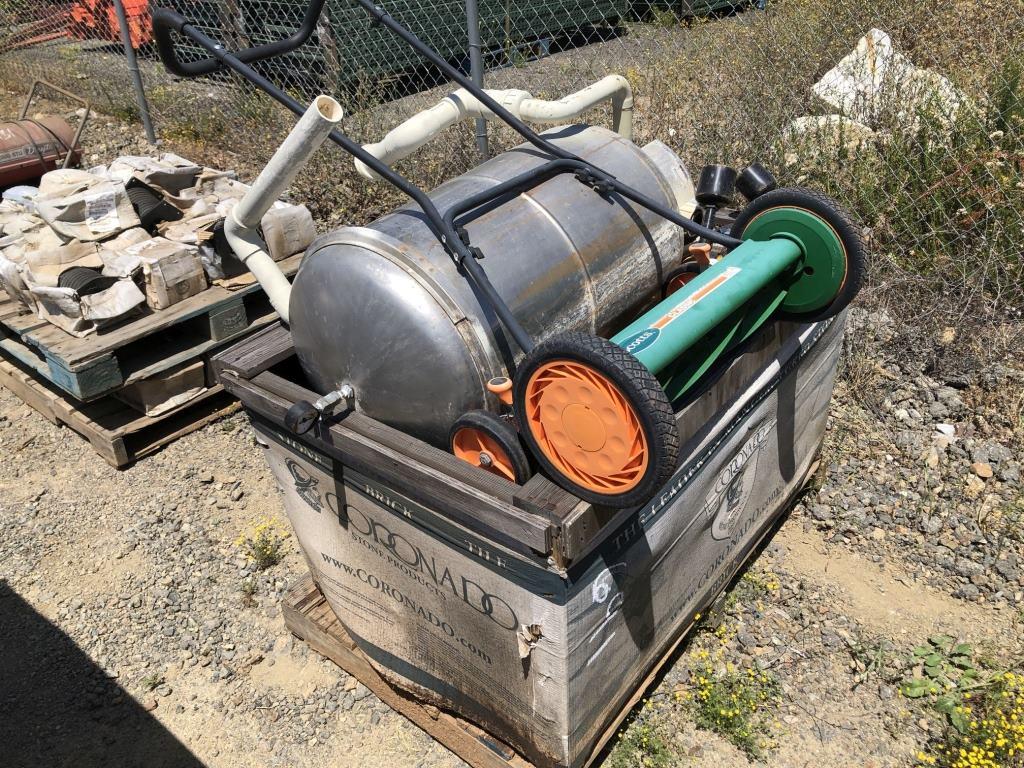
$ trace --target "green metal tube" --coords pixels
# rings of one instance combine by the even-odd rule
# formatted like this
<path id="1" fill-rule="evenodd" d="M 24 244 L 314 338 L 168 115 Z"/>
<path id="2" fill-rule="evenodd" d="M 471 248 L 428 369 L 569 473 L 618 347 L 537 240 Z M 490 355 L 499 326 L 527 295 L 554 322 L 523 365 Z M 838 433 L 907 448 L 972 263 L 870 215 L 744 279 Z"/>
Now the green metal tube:
<path id="1" fill-rule="evenodd" d="M 802 248 L 796 241 L 780 237 L 765 241 L 746 241 L 693 280 L 661 302 L 612 338 L 614 342 L 635 356 L 656 376 L 677 362 L 683 354 L 713 333 L 721 324 L 750 302 L 776 279 L 802 262 Z M 717 348 L 715 357 L 723 350 Z"/>

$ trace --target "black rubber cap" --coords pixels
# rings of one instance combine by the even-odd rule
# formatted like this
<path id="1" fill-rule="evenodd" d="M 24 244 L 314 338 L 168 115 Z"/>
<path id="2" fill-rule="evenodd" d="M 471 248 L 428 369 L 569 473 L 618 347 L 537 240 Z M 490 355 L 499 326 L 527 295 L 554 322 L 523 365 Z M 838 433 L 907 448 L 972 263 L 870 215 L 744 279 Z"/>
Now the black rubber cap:
<path id="1" fill-rule="evenodd" d="M 723 165 L 707 165 L 702 169 L 696 189 L 696 200 L 703 206 L 719 206 L 728 203 L 732 198 L 735 190 L 736 172 L 733 168 Z"/>
<path id="2" fill-rule="evenodd" d="M 319 418 L 320 414 L 313 404 L 306 401 L 298 401 L 288 409 L 285 415 L 284 420 L 285 427 L 294 434 L 301 435 L 309 431 Z"/>
<path id="3" fill-rule="evenodd" d="M 755 162 L 743 169 L 736 180 L 735 187 L 747 201 L 752 201 L 758 197 L 777 188 L 777 181 L 773 174 L 760 164 Z"/>

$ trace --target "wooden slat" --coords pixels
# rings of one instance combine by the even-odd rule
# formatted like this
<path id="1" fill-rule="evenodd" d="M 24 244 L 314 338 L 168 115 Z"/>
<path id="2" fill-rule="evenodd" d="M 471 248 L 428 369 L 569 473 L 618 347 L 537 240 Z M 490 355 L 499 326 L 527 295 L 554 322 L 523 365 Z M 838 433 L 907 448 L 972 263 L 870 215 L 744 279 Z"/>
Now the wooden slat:
<path id="1" fill-rule="evenodd" d="M 518 486 L 504 478 L 482 470 L 457 459 L 453 455 L 356 411 L 340 416 L 346 429 L 403 455 L 414 457 L 417 461 L 445 474 L 450 480 L 465 486 L 479 490 L 488 496 L 510 505 Z M 254 377 L 253 382 L 293 403 L 300 400 L 312 400 L 318 397 L 315 393 L 270 372 L 264 372 Z"/>
<path id="2" fill-rule="evenodd" d="M 510 549 L 532 555 L 545 555 L 550 551 L 551 525 L 545 518 L 514 508 L 511 494 L 517 486 L 494 477 L 494 481 L 508 487 L 498 494 L 481 490 L 480 486 L 493 487 L 489 475 L 466 478 L 472 467 L 441 451 L 356 413 L 350 413 L 326 429 L 318 429 L 303 436 L 302 441 L 417 502 L 442 513 L 462 526 L 493 538 Z M 261 415 L 274 425 L 283 425 L 284 415 L 296 400 L 314 398 L 314 394 L 269 373 L 260 373 L 250 382 L 229 371 L 224 371 L 221 380 L 226 389 L 240 399 L 246 407 Z M 274 389 L 287 391 L 284 396 Z"/>
<path id="3" fill-rule="evenodd" d="M 293 343 L 289 329 L 278 322 L 217 354 L 212 361 L 215 375 L 219 376 L 223 370 L 230 370 L 243 379 L 250 379 L 257 374 L 265 371 L 294 355 Z"/>
<path id="4" fill-rule="evenodd" d="M 228 343 L 234 338 L 264 327 L 278 318 L 265 295 L 258 291 L 250 291 L 244 295 L 234 295 L 230 302 L 223 302 L 209 312 L 135 340 L 109 352 L 73 366 L 52 353 L 46 343 L 38 343 L 52 337 L 64 339 L 70 335 L 47 322 L 44 327 L 20 337 L 8 324 L 0 328 L 0 348 L 76 399 L 90 401 L 111 394 L 122 387 L 165 371 L 181 363 L 198 358 Z M 83 344 L 92 337 L 75 341 Z"/>
<path id="5" fill-rule="evenodd" d="M 299 400 L 315 401 L 319 394 L 267 371 L 274 365 L 293 356 L 294 352 L 289 331 L 279 323 L 218 354 L 213 363 L 222 371 L 230 371 L 241 379 L 253 379 L 255 383 L 293 403 Z M 504 501 L 512 502 L 519 492 L 516 485 L 491 473 L 482 471 L 456 459 L 449 454 L 357 412 L 345 415 L 344 422 L 346 427 L 379 443 L 399 451 L 408 451 L 420 461 L 449 474 L 453 479 L 476 488 Z M 541 514 L 547 516 L 547 507 L 564 509 L 566 498 L 573 498 L 556 486 L 548 484 L 544 490 L 551 497 L 537 501 L 546 508 Z M 526 493 L 527 500 L 537 491 Z"/>
<path id="6" fill-rule="evenodd" d="M 22 314 L 22 307 L 20 303 L 12 298 L 4 291 L 0 289 L 0 322 L 6 321 L 9 318 L 15 317 Z"/>
<path id="7" fill-rule="evenodd" d="M 152 355 L 144 357 L 132 357 L 128 370 L 124 371 L 126 385 L 142 379 L 148 378 L 156 374 L 161 373 L 189 360 L 195 359 L 223 346 L 225 342 L 209 339 L 170 355 L 163 356 L 159 348 L 155 349 Z M 261 329 L 275 321 L 277 317 L 276 313 L 272 312 L 249 320 L 248 328 Z"/>
<path id="8" fill-rule="evenodd" d="M 288 629 L 317 652 L 333 661 L 346 672 L 356 678 L 390 708 L 407 719 L 460 757 L 474 768 L 530 768 L 531 764 L 515 754 L 513 750 L 470 723 L 415 699 L 393 687 L 379 675 L 349 637 L 308 574 L 289 590 L 282 604 L 283 618 Z"/>
<path id="9" fill-rule="evenodd" d="M 64 424 L 88 440 L 98 454 L 114 467 L 121 468 L 157 450 L 167 444 L 239 409 L 240 405 L 217 385 L 175 410 L 156 417 L 145 416 L 112 396 L 90 403 L 80 403 L 7 359 L 0 359 L 0 383 L 52 423 Z"/>
<path id="10" fill-rule="evenodd" d="M 529 479 L 513 496 L 513 504 L 517 507 L 536 514 L 544 516 L 553 522 L 560 524 L 583 502 L 578 498 L 554 483 L 544 476 L 538 473 Z"/>
<path id="11" fill-rule="evenodd" d="M 20 335 L 38 329 L 44 329 L 48 327 L 56 327 L 43 320 L 33 313 L 27 313 L 17 312 L 4 318 L 3 323 L 13 331 Z"/>

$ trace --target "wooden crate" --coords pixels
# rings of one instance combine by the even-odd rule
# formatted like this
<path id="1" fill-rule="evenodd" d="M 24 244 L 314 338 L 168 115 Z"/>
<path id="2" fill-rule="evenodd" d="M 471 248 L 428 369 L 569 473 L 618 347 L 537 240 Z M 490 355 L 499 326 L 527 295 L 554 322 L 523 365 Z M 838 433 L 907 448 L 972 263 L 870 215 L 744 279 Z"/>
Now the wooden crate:
<path id="1" fill-rule="evenodd" d="M 282 612 L 286 628 L 313 650 L 337 664 L 343 671 L 355 678 L 395 712 L 403 716 L 474 768 L 534 768 L 532 764 L 499 738 L 457 715 L 427 703 L 391 684 L 378 673 L 371 662 L 349 635 L 312 577 L 308 574 L 295 582 L 284 596 Z M 665 669 L 676 656 L 693 626 L 692 621 L 665 650 L 592 747 L 586 766 L 597 762 L 631 712 L 657 682 Z M 747 558 L 737 566 L 738 573 L 775 529 L 769 528 L 745 554 Z M 708 600 L 708 612 L 721 611 L 720 602 Z M 815 460 L 804 476 L 811 478 L 819 467 Z"/>
<path id="2" fill-rule="evenodd" d="M 696 616 L 715 600 L 784 512 L 812 469 L 824 428 L 842 338 L 843 318 L 808 325 L 780 322 L 765 327 L 710 374 L 696 395 L 675 414 L 682 440 L 681 463 L 672 478 L 644 504 L 628 509 L 601 508 L 579 500 L 538 475 L 520 486 L 466 464 L 447 453 L 356 412 L 338 414 L 299 437 L 283 426 L 285 414 L 295 402 L 318 397 L 306 387 L 286 330 L 276 325 L 216 357 L 222 383 L 242 400 L 282 493 L 286 510 L 313 577 L 350 638 L 383 681 L 427 704 L 459 715 L 541 768 L 580 768 L 589 765 L 667 653 L 677 646 Z"/>
<path id="3" fill-rule="evenodd" d="M 91 401 L 105 396 L 126 385 L 151 376 L 193 359 L 274 321 L 277 317 L 259 284 L 253 283 L 233 291 L 215 286 L 159 312 L 145 309 L 145 315 L 80 339 L 31 313 L 25 313 L 18 302 L 0 291 L 0 349 L 52 384 L 78 400 Z M 278 263 L 289 277 L 297 271 L 303 254 L 297 254 Z"/>
<path id="4" fill-rule="evenodd" d="M 157 450 L 171 442 L 239 409 L 239 403 L 217 384 L 185 405 L 158 417 L 147 417 L 111 395 L 86 404 L 76 400 L 13 360 L 0 354 L 0 385 L 8 389 L 52 423 L 65 425 L 84 437 L 101 457 L 116 468 L 122 468 Z"/>

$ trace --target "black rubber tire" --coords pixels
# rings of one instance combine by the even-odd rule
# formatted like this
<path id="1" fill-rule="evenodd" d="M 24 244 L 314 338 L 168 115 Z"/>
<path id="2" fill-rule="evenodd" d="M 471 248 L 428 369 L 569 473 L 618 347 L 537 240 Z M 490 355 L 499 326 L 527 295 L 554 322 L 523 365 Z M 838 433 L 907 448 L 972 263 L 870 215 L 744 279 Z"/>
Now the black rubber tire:
<path id="1" fill-rule="evenodd" d="M 498 443 L 511 462 L 514 475 L 514 482 L 521 485 L 527 481 L 532 474 L 528 457 L 516 429 L 505 419 L 489 411 L 481 410 L 472 410 L 459 417 L 450 429 L 448 438 L 449 450 L 454 453 L 453 444 L 456 433 L 463 428 L 471 428 L 482 432 Z"/>
<path id="2" fill-rule="evenodd" d="M 183 216 L 182 212 L 168 202 L 156 192 L 142 182 L 130 182 L 126 187 L 126 193 L 133 208 L 136 212 L 140 220 L 140 227 L 155 234 L 156 226 L 163 222 L 180 220 Z"/>
<path id="3" fill-rule="evenodd" d="M 514 391 L 514 411 L 519 424 L 519 434 L 545 474 L 560 486 L 582 499 L 594 504 L 622 508 L 641 504 L 649 500 L 670 478 L 678 466 L 680 440 L 673 409 L 658 380 L 637 358 L 609 340 L 584 333 L 576 332 L 556 336 L 541 343 L 526 355 L 516 372 Z M 650 453 L 647 469 L 638 484 L 626 492 L 614 495 L 603 494 L 581 486 L 561 473 L 547 457 L 524 422 L 526 390 L 530 379 L 539 366 L 547 362 L 566 359 L 585 363 L 602 373 L 615 384 L 634 408 L 646 437 Z"/>
<path id="4" fill-rule="evenodd" d="M 834 316 L 846 308 L 859 292 L 864 282 L 866 270 L 866 258 L 861 226 L 854 219 L 839 203 L 824 194 L 803 187 L 790 187 L 776 189 L 759 196 L 741 211 L 734 222 L 730 232 L 731 236 L 741 239 L 745 229 L 754 218 L 769 209 L 779 207 L 797 207 L 806 209 L 825 220 L 836 232 L 846 252 L 846 275 L 840 290 L 829 304 L 815 312 L 803 313 L 779 313 L 783 316 L 803 322 L 817 322 Z"/>

